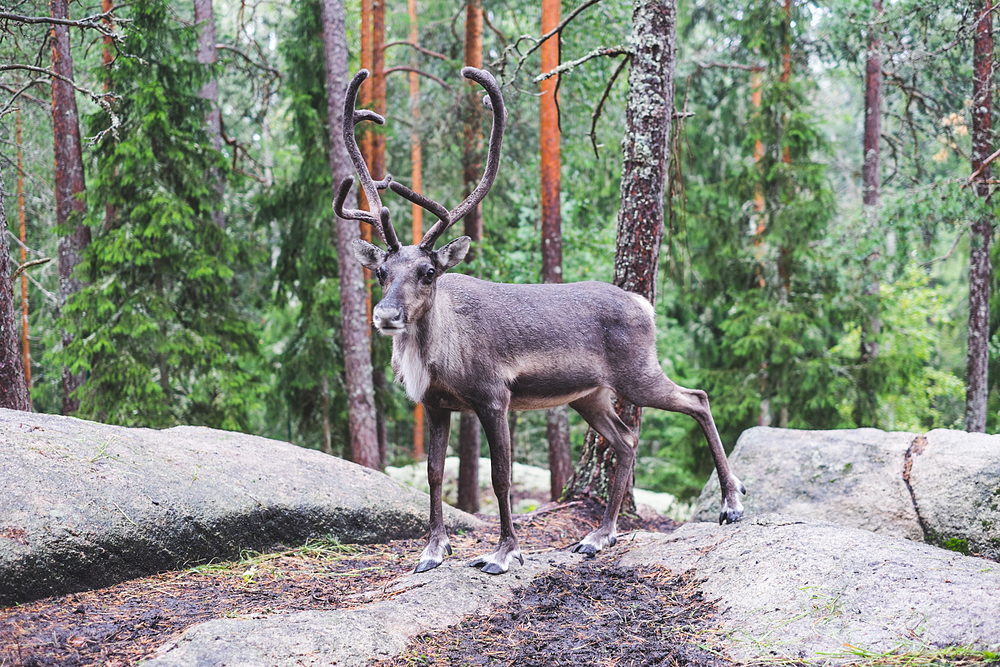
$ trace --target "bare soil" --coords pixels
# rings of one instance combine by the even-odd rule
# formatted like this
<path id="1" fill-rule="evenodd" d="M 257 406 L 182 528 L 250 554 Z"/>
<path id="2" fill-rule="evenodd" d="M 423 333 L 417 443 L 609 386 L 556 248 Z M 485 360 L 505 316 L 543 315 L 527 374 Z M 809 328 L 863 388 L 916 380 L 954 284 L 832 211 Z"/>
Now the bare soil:
<path id="1" fill-rule="evenodd" d="M 239 562 L 205 564 L 109 587 L 0 609 L 0 667 L 49 665 L 121 667 L 136 665 L 161 645 L 198 622 L 225 617 L 257 617 L 296 611 L 343 609 L 390 597 L 385 591 L 388 583 L 412 570 L 424 544 L 419 540 L 403 540 L 381 545 L 341 545 L 333 541 L 319 541 L 273 554 L 246 553 Z M 415 638 L 404 654 L 387 664 L 498 664 L 719 665 L 728 664 L 711 646 L 712 603 L 702 599 L 691 579 L 658 569 L 618 570 L 599 556 L 578 568 L 557 570 L 543 576 L 494 609 L 488 618 L 468 621 L 446 631 Z M 595 526 L 604 508 L 590 500 L 550 505 L 516 519 L 522 550 L 527 554 L 567 548 Z M 488 527 L 451 538 L 457 557 L 469 559 L 489 549 L 498 532 L 495 518 L 482 516 Z M 667 533 L 678 525 L 668 519 L 622 518 L 620 533 L 639 528 Z"/>

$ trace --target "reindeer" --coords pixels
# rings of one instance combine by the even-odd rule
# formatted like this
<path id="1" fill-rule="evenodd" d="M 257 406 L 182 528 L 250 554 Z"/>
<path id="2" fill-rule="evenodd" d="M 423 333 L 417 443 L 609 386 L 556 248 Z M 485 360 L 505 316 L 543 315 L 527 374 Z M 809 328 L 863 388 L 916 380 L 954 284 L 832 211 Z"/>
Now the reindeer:
<path id="1" fill-rule="evenodd" d="M 507 114 L 499 86 L 490 73 L 466 66 L 461 74 L 485 88 L 484 105 L 492 111 L 493 121 L 484 176 L 473 192 L 451 211 L 386 176 L 382 181 L 373 181 L 355 140 L 354 124 L 366 120 L 382 125 L 385 119 L 370 110 L 356 111 L 356 93 L 369 72 L 361 69 L 349 84 L 344 113 L 344 139 L 368 201 L 369 211 L 343 208 L 354 178 L 343 180 L 334 205 L 338 217 L 369 222 L 386 246 L 386 251 L 364 240 L 354 240 L 354 256 L 378 278 L 384 297 L 373 309 L 373 324 L 381 334 L 393 337 L 392 368 L 412 401 L 424 403 L 430 435 L 427 465 L 431 499 L 429 538 L 414 572 L 424 572 L 441 564 L 452 552 L 442 516 L 442 481 L 452 411 L 475 411 L 486 433 L 492 464 L 492 483 L 498 500 L 501 524 L 497 550 L 470 562 L 490 574 L 506 573 L 514 559 L 524 564 L 513 525 L 509 497 L 511 458 L 507 413 L 511 410 L 536 410 L 568 404 L 611 444 L 618 461 L 602 523 L 571 548 L 591 556 L 616 543 L 616 520 L 634 464 L 637 437 L 615 413 L 612 397 L 616 394 L 637 405 L 688 414 L 699 423 L 710 445 L 724 497 L 719 522 L 736 522 L 744 512 L 738 496 L 746 490 L 730 470 L 704 391 L 682 388 L 670 380 L 659 367 L 655 345 L 654 310 L 647 299 L 608 284 L 593 282 L 530 285 L 489 283 L 466 275 L 446 273 L 465 258 L 472 239 L 462 236 L 434 250 L 437 239 L 485 198 L 497 174 Z M 378 193 L 387 188 L 439 218 L 417 245 L 401 246 Z"/>

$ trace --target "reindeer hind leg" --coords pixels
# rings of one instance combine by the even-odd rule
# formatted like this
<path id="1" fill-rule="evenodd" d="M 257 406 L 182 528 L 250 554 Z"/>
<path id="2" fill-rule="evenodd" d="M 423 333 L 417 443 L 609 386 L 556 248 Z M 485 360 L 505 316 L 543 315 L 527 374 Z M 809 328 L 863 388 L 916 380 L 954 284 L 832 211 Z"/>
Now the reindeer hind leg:
<path id="1" fill-rule="evenodd" d="M 608 441 L 616 455 L 616 467 L 604 515 L 598 528 L 593 531 L 572 547 L 572 551 L 594 556 L 606 547 L 613 546 L 617 540 L 616 528 L 619 511 L 634 464 L 636 440 L 635 436 L 625 423 L 616 414 L 612 400 L 613 394 L 609 388 L 600 388 L 594 392 L 570 404 L 590 425 Z"/>
<path id="2" fill-rule="evenodd" d="M 701 427 L 710 447 L 723 494 L 723 503 L 719 518 L 720 523 L 733 523 L 740 519 L 744 511 L 739 496 L 746 493 L 744 485 L 731 471 L 709 404 L 707 392 L 682 387 L 673 382 L 657 367 L 655 372 L 642 377 L 638 381 L 634 379 L 621 388 L 620 395 L 637 405 L 685 414 L 694 418 Z"/>

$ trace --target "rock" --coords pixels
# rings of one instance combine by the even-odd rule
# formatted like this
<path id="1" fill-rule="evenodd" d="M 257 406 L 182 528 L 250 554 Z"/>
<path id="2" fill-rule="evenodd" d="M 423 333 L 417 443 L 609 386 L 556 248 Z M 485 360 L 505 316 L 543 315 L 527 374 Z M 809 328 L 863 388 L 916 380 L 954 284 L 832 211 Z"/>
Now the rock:
<path id="1" fill-rule="evenodd" d="M 747 517 L 763 513 L 779 513 L 833 522 L 882 534 L 916 540 L 923 540 L 923 531 L 903 476 L 906 454 L 917 434 L 869 429 L 829 431 L 805 431 L 755 426 L 742 434 L 729 458 L 734 473 L 747 487 L 747 495 L 742 499 Z M 694 513 L 694 521 L 717 521 L 721 502 L 717 473 L 713 472 L 700 497 Z"/>
<path id="2" fill-rule="evenodd" d="M 129 579 L 212 559 L 234 558 L 244 549 L 259 551 L 329 535 L 343 542 L 368 543 L 421 536 L 427 529 L 428 497 L 379 473 L 315 451 L 259 437 L 196 427 L 178 427 L 162 431 L 109 426 L 64 417 L 0 410 L 0 575 L 0 606 L 51 595 L 101 587 Z M 446 507 L 446 520 L 452 530 L 482 525 L 476 518 Z"/>
<path id="3" fill-rule="evenodd" d="M 913 443 L 909 481 L 918 513 L 926 531 L 926 541 L 965 553 L 977 553 L 1000 561 L 1000 436 L 939 429 L 931 431 Z"/>
<path id="4" fill-rule="evenodd" d="M 679 573 L 692 569 L 706 598 L 716 599 L 720 613 L 716 616 L 732 658 L 739 660 L 779 662 L 783 660 L 829 663 L 857 660 L 861 652 L 880 654 L 891 651 L 922 653 L 945 647 L 963 647 L 993 651 L 1000 649 L 1000 565 L 911 541 L 828 523 L 777 515 L 758 515 L 725 527 L 714 522 L 686 524 L 671 534 L 643 534 L 618 542 L 628 551 L 618 560 L 620 566 L 663 565 Z"/>
<path id="5" fill-rule="evenodd" d="M 568 553 L 544 553 L 525 557 L 524 567 L 515 563 L 507 575 L 492 577 L 462 563 L 448 562 L 429 572 L 400 578 L 387 592 L 391 599 L 371 602 L 358 608 L 325 612 L 304 612 L 274 616 L 262 619 L 214 620 L 193 627 L 161 648 L 143 667 L 187 667 L 193 665 L 225 665 L 229 667 L 286 667 L 332 665 L 343 667 L 367 665 L 371 660 L 394 657 L 402 651 L 411 637 L 453 625 L 469 615 L 488 613 L 493 603 L 552 567 L 570 566 L 582 560 L 582 556 Z"/>

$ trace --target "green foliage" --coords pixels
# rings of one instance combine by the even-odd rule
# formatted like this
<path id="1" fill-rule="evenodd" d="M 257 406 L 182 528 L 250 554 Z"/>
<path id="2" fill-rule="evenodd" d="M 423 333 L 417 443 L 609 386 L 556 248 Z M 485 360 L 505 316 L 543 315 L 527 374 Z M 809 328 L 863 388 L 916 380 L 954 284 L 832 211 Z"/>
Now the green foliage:
<path id="1" fill-rule="evenodd" d="M 208 146 L 202 126 L 206 105 L 197 95 L 207 73 L 188 56 L 194 50 L 193 29 L 178 27 L 171 18 L 167 2 L 145 2 L 130 9 L 131 26 L 122 49 L 138 57 L 120 59 L 108 75 L 111 87 L 123 97 L 116 111 L 122 122 L 117 138 L 107 135 L 94 152 L 97 162 L 89 183 L 87 222 L 94 234 L 79 273 L 89 283 L 64 306 L 61 323 L 74 339 L 59 357 L 76 372 L 87 371 L 87 382 L 79 391 L 80 415 L 115 424 L 163 427 L 182 422 L 235 430 L 248 430 L 259 399 L 255 377 L 246 368 L 245 359 L 258 354 L 256 334 L 238 289 L 237 271 L 247 271 L 255 259 L 253 249 L 235 240 L 236 234 L 213 224 L 210 211 L 219 204 L 206 175 L 212 167 L 226 173 L 226 162 Z M 88 120 L 92 128 L 106 127 L 107 117 L 99 112 Z M 106 205 L 114 211 L 106 220 Z"/>

